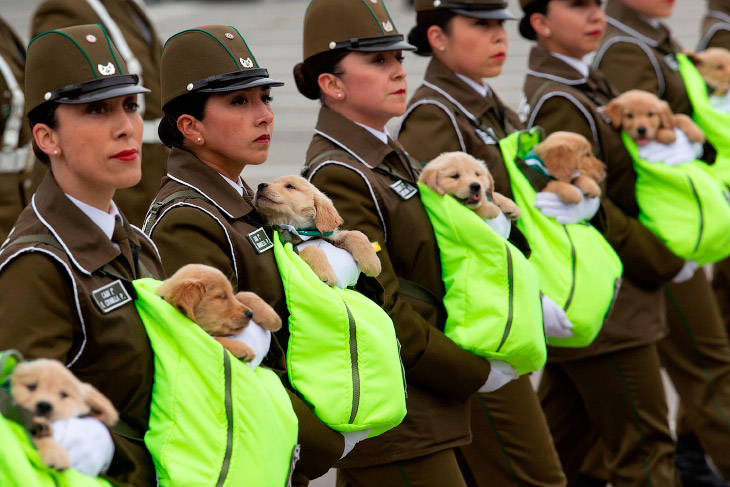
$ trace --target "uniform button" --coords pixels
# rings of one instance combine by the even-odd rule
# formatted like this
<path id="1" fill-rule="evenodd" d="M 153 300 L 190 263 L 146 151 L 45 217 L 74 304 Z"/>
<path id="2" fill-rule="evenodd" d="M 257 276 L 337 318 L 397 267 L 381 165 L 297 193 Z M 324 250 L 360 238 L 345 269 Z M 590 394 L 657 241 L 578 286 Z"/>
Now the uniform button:
<path id="1" fill-rule="evenodd" d="M 335 49 L 336 45 L 336 42 L 335 41 L 331 41 L 329 44 L 329 48 L 331 49 Z"/>
<path id="2" fill-rule="evenodd" d="M 189 83 L 186 88 L 187 88 L 188 91 L 192 91 L 193 87 L 193 83 Z"/>

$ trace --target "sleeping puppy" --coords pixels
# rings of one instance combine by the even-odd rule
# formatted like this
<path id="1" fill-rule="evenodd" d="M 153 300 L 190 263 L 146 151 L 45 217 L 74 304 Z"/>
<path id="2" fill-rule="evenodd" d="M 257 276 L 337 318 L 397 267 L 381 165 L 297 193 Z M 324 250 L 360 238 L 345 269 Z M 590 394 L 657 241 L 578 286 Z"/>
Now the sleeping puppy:
<path id="1" fill-rule="evenodd" d="M 114 425 L 118 419 L 118 413 L 110 401 L 91 385 L 80 381 L 59 361 L 47 359 L 37 359 L 32 361 L 24 362 L 16 366 L 10 378 L 10 393 L 17 403 L 33 414 L 33 428 L 32 439 L 38 450 L 41 460 L 46 466 L 60 470 L 70 468 L 72 464 L 71 458 L 65 449 L 53 440 L 52 422 L 82 416 L 93 416 L 108 426 Z"/>
<path id="2" fill-rule="evenodd" d="M 542 191 L 556 193 L 562 202 L 574 204 L 578 203 L 583 199 L 583 195 L 590 197 L 598 197 L 602 194 L 599 184 L 605 177 L 604 164 L 593 155 L 592 148 L 588 140 L 580 134 L 562 131 L 558 131 L 551 134 L 540 143 L 534 146 L 533 151 L 542 161 L 551 176 L 556 179 L 550 181 Z"/>
<path id="3" fill-rule="evenodd" d="M 420 182 L 442 195 L 449 194 L 472 210 L 483 219 L 492 219 L 498 216 L 501 210 L 510 220 L 515 220 L 520 217 L 520 211 L 512 200 L 494 191 L 494 179 L 483 162 L 464 152 L 447 152 L 440 155 L 426 165 L 419 178 Z"/>
<path id="4" fill-rule="evenodd" d="M 730 89 L 730 51 L 724 48 L 715 47 L 711 47 L 700 53 L 684 52 L 695 66 L 701 75 L 710 90 L 710 96 L 722 97 L 726 95 Z"/>
<path id="5" fill-rule="evenodd" d="M 604 109 L 604 113 L 611 121 L 615 128 L 625 130 L 638 145 L 642 146 L 654 140 L 663 144 L 670 144 L 676 141 L 675 127 L 683 131 L 691 142 L 704 143 L 705 137 L 700 128 L 686 115 L 672 113 L 668 104 L 653 94 L 642 90 L 629 90 L 610 101 Z"/>
<path id="6" fill-rule="evenodd" d="M 229 281 L 221 271 L 210 266 L 199 264 L 187 264 L 157 287 L 156 294 L 175 307 L 188 318 L 199 325 L 202 329 L 212 336 L 236 357 L 244 361 L 252 361 L 255 357 L 254 351 L 244 343 L 227 337 L 239 335 L 252 319 L 264 329 L 276 331 L 282 327 L 281 319 L 273 308 L 252 292 L 240 292 L 235 295 Z"/>
<path id="7" fill-rule="evenodd" d="M 291 175 L 277 178 L 271 183 L 259 184 L 253 203 L 258 212 L 264 217 L 269 225 L 289 225 L 299 230 L 312 229 L 325 234 L 333 231 L 332 235 L 319 237 L 350 253 L 362 272 L 371 277 L 379 275 L 381 268 L 380 260 L 368 239 L 362 232 L 341 230 L 337 229 L 343 222 L 330 199 L 303 177 Z M 331 286 L 337 284 L 337 277 L 323 250 L 314 245 L 300 250 L 299 255 L 314 271 L 321 280 Z"/>

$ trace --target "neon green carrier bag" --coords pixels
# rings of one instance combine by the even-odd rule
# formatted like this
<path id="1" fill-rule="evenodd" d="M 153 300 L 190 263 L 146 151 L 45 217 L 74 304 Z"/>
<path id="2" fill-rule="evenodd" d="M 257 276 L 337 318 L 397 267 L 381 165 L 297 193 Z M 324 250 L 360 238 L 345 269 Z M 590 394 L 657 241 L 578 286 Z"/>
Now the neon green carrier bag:
<path id="1" fill-rule="evenodd" d="M 405 383 L 399 349 L 392 320 L 380 306 L 355 290 L 330 287 L 320 280 L 311 268 L 296 253 L 291 242 L 283 243 L 278 232 L 274 232 L 274 253 L 285 290 L 287 304 L 290 314 L 288 323 L 290 335 L 287 348 L 287 366 L 290 382 L 302 398 L 325 424 L 336 431 L 345 432 L 371 429 L 368 437 L 374 437 L 400 424 L 406 414 Z"/>
<path id="2" fill-rule="evenodd" d="M 706 83 L 697 69 L 684 53 L 676 56 L 679 66 L 679 71 L 683 79 L 687 93 L 693 108 L 693 117 L 717 152 L 715 163 L 709 166 L 710 171 L 723 183 L 730 186 L 730 112 L 722 112 L 715 109 L 711 106 Z"/>
<path id="3" fill-rule="evenodd" d="M 5 487 L 112 487 L 110 483 L 102 478 L 90 477 L 74 469 L 59 471 L 47 467 L 43 464 L 35 447 L 26 429 L 18 422 L 12 420 L 15 410 L 19 407 L 11 398 L 6 388 L 8 378 L 16 364 L 23 360 L 18 352 L 13 350 L 0 352 L 0 381 L 3 385 L 3 390 L 0 390 L 0 486 Z"/>
<path id="4" fill-rule="evenodd" d="M 660 162 L 653 163 L 641 158 L 636 144 L 627 133 L 622 132 L 623 142 L 632 158 L 637 176 L 636 185 L 636 198 L 640 211 L 639 220 L 662 240 L 672 252 L 684 259 L 691 259 L 702 265 L 719 261 L 730 255 L 730 206 L 727 189 L 712 173 L 707 164 L 698 160 L 675 166 L 668 166 Z"/>
<path id="5" fill-rule="evenodd" d="M 154 351 L 155 376 L 149 425 L 144 441 L 154 460 L 160 487 L 232 487 L 236 486 L 281 487 L 288 485 L 293 456 L 298 456 L 298 422 L 288 395 L 279 378 L 273 371 L 260 366 L 253 370 L 245 363 L 235 358 L 198 326 L 153 292 L 161 282 L 153 279 L 139 279 L 132 282 L 137 295 L 135 302 Z"/>
<path id="6" fill-rule="evenodd" d="M 517 226 L 527 238 L 531 248 L 530 262 L 537 271 L 540 279 L 541 291 L 564 309 L 573 326 L 573 336 L 569 338 L 548 337 L 548 344 L 552 346 L 577 348 L 589 346 L 599 333 L 619 290 L 623 268 L 619 257 L 601 234 L 587 222 L 563 225 L 546 216 L 534 206 L 536 192 L 517 164 L 524 164 L 524 158 L 532 147 L 541 141 L 544 133 L 541 127 L 534 127 L 527 131 L 515 132 L 500 140 L 499 144 L 510 179 L 515 202 L 521 211 L 521 218 L 516 221 Z"/>
<path id="7" fill-rule="evenodd" d="M 520 375 L 540 369 L 545 363 L 547 355 L 538 275 L 521 251 L 492 230 L 482 218 L 449 195 L 442 196 L 422 183 L 418 183 L 421 200 L 429 216 L 440 252 L 442 278 L 445 288 L 444 304 L 447 314 L 444 333 L 461 347 L 484 358 L 504 361 L 513 366 Z"/>

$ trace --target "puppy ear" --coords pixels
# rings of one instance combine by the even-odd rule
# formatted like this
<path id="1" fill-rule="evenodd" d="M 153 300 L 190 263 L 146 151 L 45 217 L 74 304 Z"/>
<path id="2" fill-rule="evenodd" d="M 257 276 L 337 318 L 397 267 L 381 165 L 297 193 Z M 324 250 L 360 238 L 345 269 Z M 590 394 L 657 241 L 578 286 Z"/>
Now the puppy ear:
<path id="1" fill-rule="evenodd" d="M 485 174 L 487 179 L 488 179 L 489 184 L 487 188 L 486 189 L 486 195 L 489 201 L 493 202 L 494 200 L 494 187 L 495 185 L 493 177 L 489 171 L 488 170 Z"/>
<path id="2" fill-rule="evenodd" d="M 622 125 L 621 114 L 621 103 L 618 98 L 613 98 L 604 108 L 603 113 L 610 119 L 612 124 L 615 129 L 620 129 Z"/>
<path id="3" fill-rule="evenodd" d="M 190 319 L 195 320 L 195 309 L 199 306 L 205 295 L 206 290 L 204 282 L 192 279 L 183 279 L 175 284 L 170 291 L 165 294 L 164 298 L 174 306 L 187 315 Z"/>
<path id="4" fill-rule="evenodd" d="M 314 204 L 316 212 L 315 219 L 315 226 L 319 232 L 325 233 L 334 231 L 338 227 L 344 222 L 329 198 L 320 193 L 314 195 Z"/>
<path id="5" fill-rule="evenodd" d="M 419 177 L 419 181 L 440 194 L 442 197 L 445 193 L 438 183 L 439 171 L 436 166 L 437 165 L 427 164 L 421 173 Z"/>
<path id="6" fill-rule="evenodd" d="M 703 62 L 701 58 L 695 53 L 691 51 L 687 50 L 683 50 L 683 54 L 685 54 L 690 61 L 696 66 L 700 66 Z"/>
<path id="7" fill-rule="evenodd" d="M 112 426 L 118 421 L 118 414 L 116 410 L 109 399 L 88 383 L 82 383 L 82 390 L 85 403 L 89 406 L 92 416 L 101 421 L 108 426 Z"/>
<path id="8" fill-rule="evenodd" d="M 660 103 L 659 116 L 660 117 L 661 127 L 671 129 L 675 128 L 674 116 L 672 112 L 668 103 L 662 100 Z"/>
<path id="9" fill-rule="evenodd" d="M 552 176 L 558 180 L 568 182 L 572 181 L 575 165 L 575 159 L 577 154 L 575 149 L 572 145 L 565 143 L 558 143 L 548 148 L 541 157 L 545 165 Z"/>

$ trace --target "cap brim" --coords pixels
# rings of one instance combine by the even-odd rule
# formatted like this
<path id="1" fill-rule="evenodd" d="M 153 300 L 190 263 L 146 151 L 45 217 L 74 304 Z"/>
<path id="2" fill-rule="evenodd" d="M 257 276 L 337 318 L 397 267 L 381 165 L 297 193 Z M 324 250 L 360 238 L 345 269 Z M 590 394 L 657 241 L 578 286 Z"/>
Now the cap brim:
<path id="1" fill-rule="evenodd" d="M 55 102 L 65 104 L 81 104 L 113 98 L 132 94 L 149 93 L 151 90 L 138 85 L 124 85 L 120 86 L 115 86 L 108 89 L 100 90 L 96 90 L 88 93 L 84 93 L 74 97 L 63 97 L 53 100 Z"/>
<path id="2" fill-rule="evenodd" d="M 260 86 L 264 86 L 277 87 L 284 86 L 284 82 L 266 77 L 262 78 L 245 79 L 231 84 L 227 84 L 223 86 L 218 86 L 210 88 L 203 88 L 195 91 L 205 93 L 226 92 L 242 90 L 248 89 Z"/>
<path id="3" fill-rule="evenodd" d="M 500 8 L 498 9 L 450 9 L 451 11 L 460 15 L 475 18 L 484 19 L 507 20 L 517 20 L 517 18 L 510 13 L 506 8 Z"/>
<path id="4" fill-rule="evenodd" d="M 377 44 L 365 46 L 361 46 L 347 49 L 354 51 L 371 52 L 394 51 L 400 50 L 405 51 L 414 51 L 418 49 L 415 46 L 403 40 L 396 40 L 398 41 L 385 42 L 381 44 Z"/>

